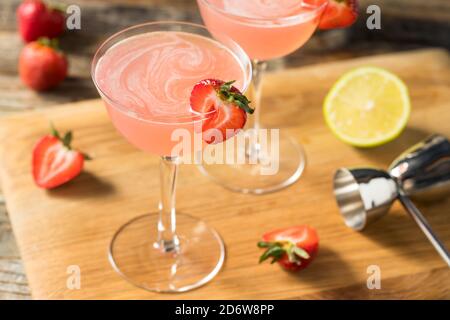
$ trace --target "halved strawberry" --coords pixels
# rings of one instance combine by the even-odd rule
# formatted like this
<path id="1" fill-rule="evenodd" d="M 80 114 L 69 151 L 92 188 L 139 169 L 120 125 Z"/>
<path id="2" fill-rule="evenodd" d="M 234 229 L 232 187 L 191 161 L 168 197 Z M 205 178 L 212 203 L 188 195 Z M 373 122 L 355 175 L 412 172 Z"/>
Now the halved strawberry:
<path id="1" fill-rule="evenodd" d="M 291 271 L 298 271 L 307 267 L 313 260 L 317 254 L 319 245 L 319 239 L 316 231 L 314 228 L 304 225 L 287 228 L 274 230 L 263 235 L 262 240 L 258 243 L 258 247 L 262 248 L 266 248 L 266 250 L 260 258 L 260 263 L 272 257 L 272 263 L 278 262 L 284 269 Z"/>
<path id="2" fill-rule="evenodd" d="M 325 30 L 328 29 L 343 28 L 347 27 L 351 25 L 357 20 L 359 8 L 358 1 L 356 0 L 329 0 L 328 4 L 321 18 L 319 25 L 319 29 Z M 319 5 L 323 4 L 326 0 L 305 0 L 306 3 L 313 5 Z"/>
<path id="3" fill-rule="evenodd" d="M 209 79 L 201 81 L 195 85 L 192 91 L 190 99 L 191 108 L 196 112 L 207 115 L 202 127 L 203 135 L 203 139 L 210 144 L 216 144 L 224 141 L 235 135 L 238 131 L 244 127 L 247 119 L 247 113 L 253 114 L 254 110 L 249 106 L 250 102 L 237 88 L 231 85 L 236 81 L 225 82 L 221 80 Z"/>
<path id="4" fill-rule="evenodd" d="M 72 140 L 72 132 L 67 132 L 62 138 L 56 129 L 52 128 L 52 134 L 44 136 L 38 141 L 33 150 L 32 165 L 32 171 L 35 182 L 39 187 L 47 189 L 55 188 L 70 181 L 80 174 L 84 166 L 84 161 L 89 159 L 88 156 L 78 151 L 72 150 L 70 145 Z"/>

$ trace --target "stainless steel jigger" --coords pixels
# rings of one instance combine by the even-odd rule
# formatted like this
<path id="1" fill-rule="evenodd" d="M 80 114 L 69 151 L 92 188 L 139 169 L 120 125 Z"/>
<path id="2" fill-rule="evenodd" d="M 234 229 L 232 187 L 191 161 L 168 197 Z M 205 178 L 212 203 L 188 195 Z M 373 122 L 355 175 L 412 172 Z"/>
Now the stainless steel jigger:
<path id="1" fill-rule="evenodd" d="M 389 173 L 385 171 L 371 168 L 356 168 L 352 169 L 342 168 L 337 171 L 334 178 L 334 191 L 339 208 L 347 226 L 360 232 L 369 224 L 386 214 L 395 200 L 399 200 L 450 268 L 450 254 L 443 243 L 434 232 L 422 214 L 409 198 L 433 199 L 450 194 L 450 141 L 441 135 L 434 135 L 409 149 L 393 162 L 389 169 Z"/>

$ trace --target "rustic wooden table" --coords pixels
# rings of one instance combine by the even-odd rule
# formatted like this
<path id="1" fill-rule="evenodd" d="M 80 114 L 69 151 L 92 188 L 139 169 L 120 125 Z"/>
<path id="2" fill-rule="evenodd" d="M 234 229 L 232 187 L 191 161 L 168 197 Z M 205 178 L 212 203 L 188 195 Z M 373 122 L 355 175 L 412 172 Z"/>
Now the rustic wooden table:
<path id="1" fill-rule="evenodd" d="M 194 0 L 95 0 L 59 1 L 69 4 L 76 3 L 81 7 L 82 21 L 81 30 L 68 32 L 61 39 L 62 48 L 69 54 L 70 77 L 56 90 L 43 94 L 36 94 L 22 85 L 17 75 L 17 65 L 18 55 L 23 45 L 16 31 L 15 11 L 21 0 L 2 0 L 0 7 L 0 49 L 3 53 L 0 59 L 0 116 L 36 108 L 47 108 L 53 105 L 98 97 L 91 82 L 89 73 L 90 61 L 94 51 L 102 39 L 118 30 L 130 25 L 151 20 L 180 20 L 201 22 Z M 318 32 L 305 47 L 285 59 L 271 63 L 272 69 L 291 67 L 382 53 L 434 46 L 450 49 L 450 3 L 446 0 L 430 0 L 425 3 L 421 0 L 362 0 L 362 18 L 353 29 L 342 31 Z M 20 257 L 9 222 L 3 198 L 0 190 L 0 299 L 30 299 L 30 294 Z M 382 9 L 382 30 L 369 32 L 365 27 L 365 9 L 368 4 L 379 4 Z"/>

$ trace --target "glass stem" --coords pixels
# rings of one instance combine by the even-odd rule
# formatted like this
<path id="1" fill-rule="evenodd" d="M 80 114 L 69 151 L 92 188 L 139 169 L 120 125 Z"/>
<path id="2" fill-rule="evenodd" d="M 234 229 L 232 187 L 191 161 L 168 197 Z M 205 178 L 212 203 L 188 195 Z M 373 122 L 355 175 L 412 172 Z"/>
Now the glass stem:
<path id="1" fill-rule="evenodd" d="M 156 244 L 157 248 L 165 252 L 179 252 L 179 240 L 176 234 L 176 210 L 175 205 L 177 174 L 178 170 L 177 157 L 162 157 L 160 163 L 161 200 L 159 208 L 158 237 L 158 241 Z"/>
<path id="2" fill-rule="evenodd" d="M 259 134 L 258 134 L 261 127 L 260 119 L 261 111 L 262 89 L 262 83 L 264 74 L 267 67 L 267 62 L 257 60 L 253 60 L 252 63 L 253 68 L 252 87 L 253 94 L 252 95 L 252 104 L 255 109 L 254 114 L 250 117 L 252 120 L 251 126 L 255 135 L 254 139 L 251 139 L 251 143 L 247 151 L 247 157 L 254 157 L 259 158 L 259 153 L 260 145 L 258 140 Z"/>
<path id="3" fill-rule="evenodd" d="M 253 121 L 253 128 L 257 132 L 260 128 L 260 118 L 261 110 L 262 88 L 262 82 L 263 78 L 267 65 L 266 61 L 252 60 L 253 70 L 253 76 L 252 80 L 253 90 L 253 95 L 252 102 L 256 112 L 252 115 Z"/>

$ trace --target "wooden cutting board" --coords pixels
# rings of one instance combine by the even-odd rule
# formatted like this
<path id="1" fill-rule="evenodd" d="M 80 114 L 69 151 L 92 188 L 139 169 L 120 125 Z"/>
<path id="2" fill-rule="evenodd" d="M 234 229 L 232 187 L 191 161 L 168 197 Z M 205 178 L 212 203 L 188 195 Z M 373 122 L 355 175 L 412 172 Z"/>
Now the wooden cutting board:
<path id="1" fill-rule="evenodd" d="M 262 196 L 241 195 L 224 190 L 200 174 L 194 166 L 182 166 L 177 197 L 179 210 L 204 219 L 221 233 L 227 247 L 227 258 L 223 269 L 211 283 L 195 291 L 175 295 L 150 293 L 134 287 L 116 274 L 107 261 L 107 246 L 114 232 L 130 218 L 156 209 L 159 194 L 157 157 L 145 154 L 132 147 L 114 130 L 99 99 L 0 119 L 0 177 L 14 231 L 19 245 L 34 298 L 67 299 L 192 299 L 341 298 L 450 298 L 450 272 L 419 230 L 397 204 L 390 214 L 361 233 L 350 230 L 343 224 L 332 195 L 332 177 L 336 168 L 343 166 L 368 165 L 387 167 L 397 154 L 434 131 L 450 137 L 450 61 L 447 52 L 439 50 L 427 50 L 374 57 L 285 71 L 268 75 L 265 82 L 263 120 L 268 126 L 282 127 L 304 145 L 308 156 L 308 166 L 301 180 L 291 187 L 280 192 Z M 326 92 L 342 73 L 358 65 L 372 65 L 384 67 L 396 73 L 405 80 L 411 92 L 413 112 L 407 129 L 398 139 L 382 147 L 368 150 L 355 149 L 338 141 L 324 125 L 321 107 Z M 31 149 L 36 140 L 48 131 L 49 121 L 53 121 L 61 131 L 71 129 L 75 132 L 75 145 L 95 158 L 86 165 L 86 172 L 71 183 L 57 190 L 47 192 L 34 187 L 30 173 Z M 275 265 L 257 263 L 260 251 L 255 247 L 260 235 L 268 229 L 305 223 L 317 227 L 321 240 L 320 254 L 310 268 L 296 275 L 284 272 Z M 442 201 L 420 205 L 438 234 L 450 247 L 450 198 Z M 369 290 L 366 285 L 368 276 L 367 269 L 371 264 L 381 267 L 381 290 Z M 81 290 L 67 289 L 67 267 L 77 265 L 81 270 Z"/>

